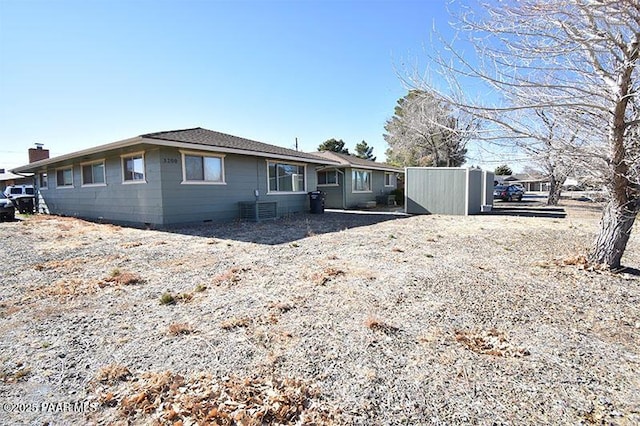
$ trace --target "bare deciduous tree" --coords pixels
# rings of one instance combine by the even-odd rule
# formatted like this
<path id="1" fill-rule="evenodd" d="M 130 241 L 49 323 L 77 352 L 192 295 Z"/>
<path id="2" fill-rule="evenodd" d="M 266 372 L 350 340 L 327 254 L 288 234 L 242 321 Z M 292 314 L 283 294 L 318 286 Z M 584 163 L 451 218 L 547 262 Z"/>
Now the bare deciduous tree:
<path id="1" fill-rule="evenodd" d="M 528 154 L 534 164 L 538 165 L 549 182 L 549 193 L 547 199 L 547 205 L 558 205 L 563 185 L 568 177 L 577 167 L 572 159 L 575 155 L 575 150 L 568 148 L 577 144 L 578 130 L 565 127 L 566 121 L 553 116 L 545 110 L 534 110 L 534 114 L 539 121 L 534 121 L 535 125 L 531 132 L 532 140 L 519 146 L 523 151 Z"/>
<path id="2" fill-rule="evenodd" d="M 472 61 L 450 45 L 434 58 L 447 82 L 446 88 L 420 78 L 415 86 L 433 93 L 470 114 L 492 123 L 480 137 L 486 140 L 517 140 L 521 146 L 540 146 L 542 132 L 532 132 L 532 111 L 544 111 L 545 117 L 553 117 L 554 129 L 562 129 L 564 137 L 554 137 L 553 146 L 548 147 L 549 159 L 561 158 L 598 175 L 608 190 L 608 202 L 604 209 L 599 232 L 588 261 L 618 269 L 633 225 L 640 208 L 640 168 L 638 161 L 640 154 L 638 92 L 640 88 L 640 77 L 638 69 L 640 37 L 640 3 L 636 0 L 526 0 L 518 2 L 483 3 L 459 15 L 460 33 L 469 35 L 469 40 L 476 50 L 477 61 Z M 479 93 L 474 81 L 493 90 L 479 100 L 469 100 L 468 91 Z"/>
<path id="3" fill-rule="evenodd" d="M 463 120 L 453 112 L 452 106 L 425 91 L 410 91 L 407 95 L 399 100 L 393 117 L 388 120 L 385 126 L 384 138 L 390 148 L 386 153 L 392 162 L 406 166 L 456 167 L 464 164 L 467 151 L 466 144 L 476 121 L 472 119 Z"/>

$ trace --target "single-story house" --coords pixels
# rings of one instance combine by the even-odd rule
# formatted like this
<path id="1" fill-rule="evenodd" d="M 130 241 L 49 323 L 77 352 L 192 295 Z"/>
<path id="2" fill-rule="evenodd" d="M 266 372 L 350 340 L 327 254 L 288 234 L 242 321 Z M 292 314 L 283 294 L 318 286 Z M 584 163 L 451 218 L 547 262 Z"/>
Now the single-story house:
<path id="1" fill-rule="evenodd" d="M 0 192 L 4 192 L 7 186 L 19 185 L 32 184 L 33 180 L 31 176 L 17 175 L 8 171 L 4 169 L 0 168 Z"/>
<path id="2" fill-rule="evenodd" d="M 397 188 L 398 178 L 404 174 L 404 170 L 384 163 L 380 163 L 350 155 L 329 151 L 315 152 L 314 156 L 320 156 L 333 163 L 317 170 L 317 188 L 325 193 L 325 208 L 356 208 L 371 205 L 377 201 L 388 200 L 389 193 Z"/>
<path id="3" fill-rule="evenodd" d="M 309 210 L 308 192 L 317 189 L 317 169 L 340 165 L 328 158 L 200 128 L 150 133 L 60 156 L 41 160 L 13 169 L 14 173 L 34 173 L 39 197 L 38 212 L 135 225 L 169 226 L 178 224 L 214 221 L 227 221 L 242 217 L 257 219 L 275 217 Z"/>
<path id="4" fill-rule="evenodd" d="M 523 174 L 505 175 L 496 175 L 494 179 L 497 184 L 506 185 L 516 184 L 522 186 L 526 192 L 532 192 L 549 191 L 549 178 L 542 176 L 534 176 L 524 173 Z"/>

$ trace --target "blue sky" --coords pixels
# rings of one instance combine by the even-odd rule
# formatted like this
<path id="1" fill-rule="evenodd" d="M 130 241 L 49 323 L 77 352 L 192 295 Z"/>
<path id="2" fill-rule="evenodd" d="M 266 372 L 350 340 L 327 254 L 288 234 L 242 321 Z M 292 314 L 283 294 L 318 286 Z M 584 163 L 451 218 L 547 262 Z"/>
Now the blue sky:
<path id="1" fill-rule="evenodd" d="M 55 156 L 149 132 L 196 127 L 202 127 L 291 148 L 297 136 L 300 150 L 313 152 L 320 143 L 329 138 L 343 139 L 353 152 L 356 143 L 366 139 L 380 160 L 385 159 L 384 122 L 392 115 L 396 100 L 407 92 L 396 73 L 407 63 L 424 62 L 434 26 L 449 37 L 447 1 L 238 1 L 65 1 L 0 0 L 0 168 L 11 168 L 27 163 L 27 149 L 38 141 Z M 467 163 L 478 164 L 477 157 Z"/>

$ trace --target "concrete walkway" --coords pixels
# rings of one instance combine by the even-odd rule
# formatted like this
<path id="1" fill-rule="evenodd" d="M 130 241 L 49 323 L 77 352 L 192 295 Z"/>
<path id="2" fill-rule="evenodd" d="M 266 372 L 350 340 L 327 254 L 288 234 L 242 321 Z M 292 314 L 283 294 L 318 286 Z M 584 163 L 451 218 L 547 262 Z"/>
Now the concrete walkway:
<path id="1" fill-rule="evenodd" d="M 328 209 L 323 210 L 326 212 L 337 213 L 351 214 L 372 215 L 382 215 L 405 216 L 411 216 L 404 212 L 404 207 L 393 207 L 391 208 L 379 208 L 367 210 Z"/>

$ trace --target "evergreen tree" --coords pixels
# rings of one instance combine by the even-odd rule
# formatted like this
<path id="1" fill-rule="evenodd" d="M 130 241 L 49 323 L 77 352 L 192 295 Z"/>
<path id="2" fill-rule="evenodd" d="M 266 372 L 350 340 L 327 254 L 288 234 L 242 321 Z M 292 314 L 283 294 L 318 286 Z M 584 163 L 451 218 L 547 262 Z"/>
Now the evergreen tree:
<path id="1" fill-rule="evenodd" d="M 355 148 L 357 157 L 373 161 L 377 160 L 376 159 L 376 158 L 372 153 L 374 148 L 369 146 L 366 142 L 367 141 L 362 140 L 362 142 L 358 143 Z"/>
<path id="2" fill-rule="evenodd" d="M 346 154 L 350 154 L 348 148 L 345 148 L 345 143 L 342 139 L 338 140 L 332 138 L 322 143 L 317 147 L 318 151 L 329 151 Z"/>

